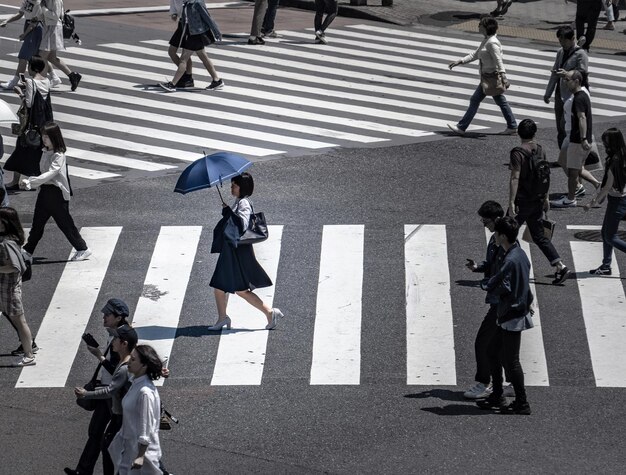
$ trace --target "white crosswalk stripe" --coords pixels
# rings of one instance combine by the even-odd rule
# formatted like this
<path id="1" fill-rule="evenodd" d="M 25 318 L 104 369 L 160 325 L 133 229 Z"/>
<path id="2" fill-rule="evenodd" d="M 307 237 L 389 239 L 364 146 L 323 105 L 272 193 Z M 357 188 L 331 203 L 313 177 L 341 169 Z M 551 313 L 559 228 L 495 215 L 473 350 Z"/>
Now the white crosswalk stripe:
<path id="1" fill-rule="evenodd" d="M 319 277 L 316 288 L 308 290 L 316 296 L 314 324 L 310 331 L 292 336 L 302 348 L 310 348 L 308 355 L 303 352 L 300 357 L 310 362 L 309 385 L 362 385 L 362 320 L 380 317 L 363 314 L 363 290 L 367 278 L 366 225 L 323 225 L 318 251 Z M 397 361 L 397 367 L 406 369 L 406 384 L 424 386 L 454 386 L 472 375 L 459 375 L 459 351 L 455 346 L 456 328 L 468 315 L 464 307 L 460 315 L 454 314 L 452 303 L 460 287 L 451 283 L 448 242 L 450 230 L 446 226 L 409 224 L 392 232 L 402 232 L 404 239 L 406 338 L 395 343 L 406 350 L 406 361 Z M 89 227 L 81 230 L 94 255 L 85 262 L 66 264 L 35 336 L 39 347 L 36 366 L 23 368 L 15 383 L 16 388 L 64 387 L 75 359 L 80 357 L 81 335 L 102 304 L 99 300 L 107 293 L 102 287 L 122 231 L 121 227 Z M 176 351 L 177 329 L 184 325 L 182 310 L 185 300 L 199 298 L 188 291 L 202 231 L 201 226 L 163 226 L 158 231 L 143 285 L 132 319 L 142 341 L 153 345 L 162 356 L 174 361 L 186 358 Z M 580 304 L 596 387 L 626 387 L 625 308 L 626 297 L 615 259 L 612 277 L 589 276 L 587 271 L 601 262 L 602 244 L 575 240 L 570 241 L 580 297 Z M 213 386 L 257 386 L 262 384 L 270 340 L 264 316 L 237 296 L 230 296 L 229 313 L 233 318 L 232 330 L 222 329 L 214 362 L 203 372 Z M 547 326 L 557 332 L 562 322 L 540 319 L 541 300 L 536 298 L 535 329 L 523 332 L 521 356 L 527 386 L 548 386 L 560 369 L 549 365 L 542 331 Z M 269 240 L 255 247 L 257 258 L 276 285 L 256 291 L 263 301 L 273 307 L 281 260 L 283 236 L 290 231 L 288 226 L 271 225 Z M 522 243 L 523 249 L 537 259 L 544 257 L 527 243 Z M 469 313 L 480 314 L 485 310 L 478 306 Z M 280 352 L 269 351 L 275 358 L 281 358 Z M 282 308 L 288 319 L 291 309 Z M 368 346 L 367 351 L 385 351 Z M 132 302 L 134 297 L 128 294 L 125 299 Z M 290 323 L 281 321 L 282 328 Z"/>
<path id="2" fill-rule="evenodd" d="M 64 54 L 69 64 L 84 74 L 80 87 L 72 94 L 66 84 L 53 94 L 54 118 L 62 124 L 69 146 L 70 174 L 86 183 L 123 178 L 131 173 L 170 173 L 208 152 L 226 150 L 244 154 L 251 160 L 342 147 L 415 142 L 446 129 L 445 124 L 459 120 L 478 81 L 475 63 L 449 72 L 446 64 L 479 45 L 479 35 L 445 37 L 426 30 L 355 24 L 333 30 L 330 45 L 312 45 L 312 30 L 281 31 L 281 38 L 251 50 L 243 41 L 230 40 L 208 49 L 227 85 L 222 91 L 211 92 L 200 89 L 211 80 L 198 62 L 193 72 L 198 89 L 166 95 L 155 84 L 171 78 L 174 69 L 166 53 L 167 42 L 161 39 L 132 44 L 111 43 L 92 48 L 71 46 Z M 515 45 L 504 39 L 506 67 L 513 85 L 506 95 L 515 113 L 550 123 L 554 120 L 552 106 L 543 103 L 543 92 L 556 52 Z M 626 73 L 626 59 L 593 56 L 590 61 L 594 116 L 613 117 L 626 114 L 626 103 L 619 99 L 625 91 L 621 79 Z M 476 115 L 472 130 L 480 130 L 504 124 L 499 108 L 487 98 Z M 7 58 L 0 61 L 0 72 L 10 76 L 15 69 L 14 47 Z M 14 145 L 6 124 L 0 124 L 9 152 Z M 17 98 L 10 93 L 2 97 L 17 106 Z"/>

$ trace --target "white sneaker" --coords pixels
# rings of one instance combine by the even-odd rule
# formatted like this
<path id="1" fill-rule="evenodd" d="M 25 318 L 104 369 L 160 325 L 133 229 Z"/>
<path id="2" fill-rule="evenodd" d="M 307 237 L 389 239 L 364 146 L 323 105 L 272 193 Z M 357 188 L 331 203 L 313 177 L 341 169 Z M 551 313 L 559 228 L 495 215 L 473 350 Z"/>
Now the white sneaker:
<path id="1" fill-rule="evenodd" d="M 507 128 L 498 134 L 499 135 L 516 135 L 517 133 L 517 128 L 508 128 L 507 126 Z"/>
<path id="2" fill-rule="evenodd" d="M 267 330 L 271 330 L 275 328 L 277 324 L 278 318 L 280 318 L 284 317 L 283 313 L 277 308 L 272 308 L 272 317 L 271 322 L 266 325 L 265 329 Z"/>
<path id="3" fill-rule="evenodd" d="M 57 87 L 62 84 L 62 81 L 60 77 L 56 76 L 49 78 L 50 82 L 50 87 L 54 88 Z"/>
<path id="4" fill-rule="evenodd" d="M 13 367 L 18 367 L 31 366 L 36 365 L 35 357 L 30 357 L 24 356 L 12 364 Z"/>
<path id="5" fill-rule="evenodd" d="M 557 200 L 550 201 L 550 206 L 554 208 L 573 208 L 577 207 L 577 200 L 575 199 L 571 201 L 566 197 L 568 196 L 564 196 Z"/>
<path id="6" fill-rule="evenodd" d="M 447 125 L 449 129 L 453 131 L 455 133 L 462 136 L 465 135 L 465 131 L 459 128 L 457 125 L 448 123 Z"/>
<path id="7" fill-rule="evenodd" d="M 78 251 L 71 257 L 70 261 L 80 261 L 88 259 L 91 254 L 93 253 L 89 250 L 91 249 L 85 249 L 87 250 Z"/>
<path id="8" fill-rule="evenodd" d="M 509 384 L 503 387 L 503 397 L 515 397 L 515 392 L 512 384 Z"/>
<path id="9" fill-rule="evenodd" d="M 20 79 L 16 76 L 14 76 L 10 81 L 1 84 L 1 87 L 8 90 L 13 90 L 13 89 L 17 84 L 19 80 Z"/>
<path id="10" fill-rule="evenodd" d="M 477 382 L 474 386 L 464 393 L 464 397 L 468 399 L 479 399 L 488 397 L 492 392 L 491 385 L 487 386 L 483 383 Z"/>

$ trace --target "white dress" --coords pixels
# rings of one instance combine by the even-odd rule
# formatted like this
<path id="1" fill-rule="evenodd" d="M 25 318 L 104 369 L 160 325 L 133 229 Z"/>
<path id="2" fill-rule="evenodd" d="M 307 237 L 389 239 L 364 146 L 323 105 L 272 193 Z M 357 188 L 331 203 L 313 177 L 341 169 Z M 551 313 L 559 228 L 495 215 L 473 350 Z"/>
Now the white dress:
<path id="1" fill-rule="evenodd" d="M 156 387 L 146 374 L 132 381 L 129 391 L 122 400 L 123 414 L 123 425 L 112 441 L 108 449 L 118 475 L 161 475 L 162 471 L 158 468 L 161 457 L 161 452 L 158 434 L 160 419 L 160 399 Z M 149 446 L 145 452 L 142 470 L 131 470 L 133 462 L 137 456 L 139 443 Z"/>
<path id="2" fill-rule="evenodd" d="M 65 49 L 64 43 L 62 22 L 63 12 L 63 2 L 60 0 L 44 0 L 41 5 L 44 16 L 44 26 L 42 38 L 40 46 L 40 50 L 45 51 L 61 51 Z"/>

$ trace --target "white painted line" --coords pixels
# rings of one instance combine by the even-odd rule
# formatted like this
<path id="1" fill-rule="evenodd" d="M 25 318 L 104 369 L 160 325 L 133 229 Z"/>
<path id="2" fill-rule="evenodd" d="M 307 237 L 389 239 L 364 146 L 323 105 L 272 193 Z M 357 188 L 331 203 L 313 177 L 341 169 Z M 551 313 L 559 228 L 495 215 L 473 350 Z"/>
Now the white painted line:
<path id="1" fill-rule="evenodd" d="M 404 225 L 405 240 L 406 330 L 407 358 L 407 385 L 456 385 L 455 352 L 448 263 L 446 229 L 444 225 Z"/>
<path id="2" fill-rule="evenodd" d="M 362 301 L 364 234 L 364 225 L 325 225 L 323 229 L 317 297 L 310 382 L 311 385 L 358 385 L 360 381 Z"/>
<path id="3" fill-rule="evenodd" d="M 231 330 L 222 329 L 211 385 L 217 386 L 234 385 L 261 385 L 269 333 L 265 328 L 267 321 L 264 315 L 237 295 L 230 295 L 228 303 L 228 313 L 232 319 L 232 325 Z M 253 247 L 258 261 L 275 284 L 280 254 L 283 226 L 271 225 L 268 230 L 269 234 L 268 240 Z M 275 285 L 266 288 L 256 289 L 255 293 L 268 305 L 272 308 L 275 289 Z M 288 314 L 284 318 L 291 318 Z M 207 326 L 213 322 L 208 322 Z"/>
<path id="4" fill-rule="evenodd" d="M 145 7 L 120 7 L 97 9 L 71 10 L 71 15 L 76 17 L 95 16 L 100 16 L 118 14 L 169 12 L 169 6 L 147 6 Z M 206 5 L 209 10 L 216 9 L 223 9 L 243 7 L 251 7 L 250 2 L 215 2 L 217 3 L 206 2 Z"/>
<path id="5" fill-rule="evenodd" d="M 602 226 L 600 225 L 567 225 L 566 228 L 572 230 L 601 230 Z"/>
<path id="6" fill-rule="evenodd" d="M 533 306 L 534 310 L 533 320 L 534 328 L 523 332 L 520 353 L 520 362 L 524 371 L 525 386 L 549 386 L 549 381 L 547 363 L 543 338 L 539 307 L 539 303 L 537 295 L 531 257 L 530 245 L 527 241 L 520 240 L 520 246 L 531 262 L 530 275 L 530 289 L 534 297 L 534 302 Z M 487 243 L 491 236 L 489 230 L 485 228 Z M 525 225 L 520 228 L 520 236 L 524 233 Z"/>
<path id="7" fill-rule="evenodd" d="M 366 116 L 372 118 L 383 118 L 412 123 L 424 123 L 414 116 L 385 110 L 334 102 L 295 95 L 276 93 L 256 89 L 251 85 L 245 88 L 228 85 L 217 94 L 227 97 L 231 94 L 264 100 L 286 103 L 293 106 L 312 107 L 334 111 L 339 111 Z M 424 131 L 395 126 L 380 124 L 376 122 L 369 122 L 368 129 L 409 136 L 420 136 L 425 133 Z M 90 56 L 103 59 L 136 63 L 136 59 L 125 55 L 118 55 L 92 50 Z M 159 62 L 142 59 L 142 66 L 164 68 L 164 62 Z M 134 47 L 127 45 L 113 44 L 102 45 L 108 47 L 116 46 L 131 51 L 136 51 Z M 250 82 L 250 77 L 242 77 L 246 82 Z M 229 76 L 223 76 L 227 80 Z M 350 124 L 354 123 L 349 119 Z"/>
<path id="8" fill-rule="evenodd" d="M 118 174 L 69 165 L 68 162 L 68 170 L 71 177 L 81 178 L 91 180 L 99 180 L 115 178 L 121 176 Z M 8 146 L 15 147 L 16 137 L 5 133 L 4 138 L 4 144 Z M 70 159 L 76 156 L 73 149 L 68 149 L 66 156 Z M 4 163 L 9 158 L 10 154 L 8 152 L 0 162 Z M 83 152 L 78 151 L 78 155 Z"/>
<path id="9" fill-rule="evenodd" d="M 175 338 L 179 320 L 200 237 L 202 230 L 202 226 L 162 226 L 156 242 L 142 291 L 137 304 L 132 320 L 132 325 L 137 331 L 141 343 L 147 343 L 155 349 L 161 358 L 170 358 Z M 163 379 L 156 380 L 155 385 L 163 385 Z"/>
<path id="10" fill-rule="evenodd" d="M 37 365 L 23 368 L 17 383 L 16 388 L 35 387 L 64 387 L 78 349 L 81 344 L 81 339 L 96 303 L 100 289 L 121 231 L 122 227 L 90 227 L 81 229 L 82 236 L 93 253 L 89 260 L 78 262 L 68 262 L 58 282 L 56 289 L 37 333 L 34 337 L 40 349 L 36 356 Z"/>
<path id="11" fill-rule="evenodd" d="M 570 241 L 575 268 L 577 272 L 577 279 L 593 369 L 597 387 L 626 387 L 626 318 L 626 298 L 617 263 L 613 254 L 612 271 L 612 277 L 591 276 L 588 271 L 599 266 L 602 262 L 602 243 Z"/>

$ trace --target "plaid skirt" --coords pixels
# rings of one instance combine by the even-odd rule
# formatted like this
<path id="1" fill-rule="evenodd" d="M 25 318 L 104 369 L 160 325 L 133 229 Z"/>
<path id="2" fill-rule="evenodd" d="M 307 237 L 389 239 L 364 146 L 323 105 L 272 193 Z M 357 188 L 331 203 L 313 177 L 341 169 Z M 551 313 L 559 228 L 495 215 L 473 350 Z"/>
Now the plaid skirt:
<path id="1" fill-rule="evenodd" d="M 10 317 L 18 317 L 23 315 L 22 292 L 22 283 L 21 274 L 18 272 L 14 272 L 10 273 L 0 273 L 0 311 Z"/>

